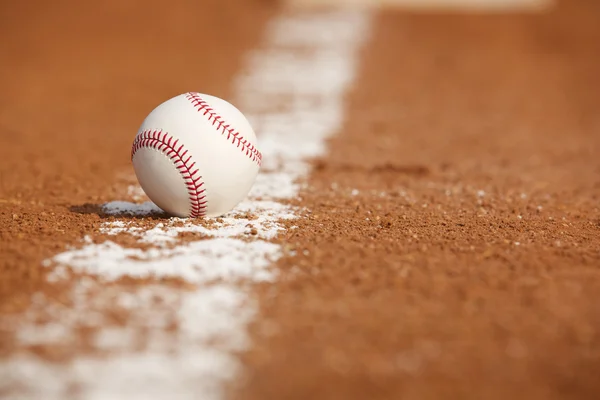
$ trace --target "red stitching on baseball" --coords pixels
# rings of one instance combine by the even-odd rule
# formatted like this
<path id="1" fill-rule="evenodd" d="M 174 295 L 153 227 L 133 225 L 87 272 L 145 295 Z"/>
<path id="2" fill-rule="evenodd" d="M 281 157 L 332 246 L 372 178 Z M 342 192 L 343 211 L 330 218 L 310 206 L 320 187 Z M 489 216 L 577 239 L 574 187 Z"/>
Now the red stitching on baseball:
<path id="1" fill-rule="evenodd" d="M 243 152 L 248 157 L 254 162 L 261 166 L 262 162 L 262 154 L 238 132 L 225 123 L 221 116 L 217 114 L 209 104 L 201 98 L 199 93 L 193 92 L 188 92 L 186 97 L 198 111 L 203 113 L 203 115 L 207 117 L 212 126 L 216 128 L 228 140 Z"/>
<path id="2" fill-rule="evenodd" d="M 188 191 L 191 211 L 190 218 L 203 217 L 206 213 L 207 203 L 204 185 L 201 176 L 197 176 L 199 171 L 195 166 L 195 162 L 191 161 L 191 155 L 186 157 L 188 151 L 184 149 L 184 145 L 177 146 L 179 139 L 175 139 L 167 133 L 160 130 L 144 130 L 137 135 L 132 146 L 131 160 L 140 148 L 150 148 L 158 150 L 170 158 L 184 179 Z"/>

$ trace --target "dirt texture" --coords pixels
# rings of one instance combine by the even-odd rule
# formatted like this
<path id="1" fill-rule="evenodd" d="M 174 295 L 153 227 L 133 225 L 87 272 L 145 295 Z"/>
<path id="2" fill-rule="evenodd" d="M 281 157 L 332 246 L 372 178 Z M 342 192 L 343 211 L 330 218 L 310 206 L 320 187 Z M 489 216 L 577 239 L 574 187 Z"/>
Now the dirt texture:
<path id="1" fill-rule="evenodd" d="M 268 398 L 291 399 L 596 399 L 600 390 L 600 308 L 597 297 L 600 289 L 600 89 L 596 74 L 600 68 L 598 2 L 565 2 L 546 15 L 411 15 L 397 11 L 379 15 L 373 37 L 363 52 L 361 75 L 348 100 L 347 123 L 329 145 L 330 155 L 319 161 L 299 204 L 312 211 L 287 240 L 288 250 L 296 252 L 279 263 L 282 275 L 279 285 L 261 288 L 262 315 L 254 327 L 255 349 L 244 357 L 250 372 L 238 398 L 255 400 Z"/>
<path id="2" fill-rule="evenodd" d="M 374 33 L 362 53 L 360 76 L 347 100 L 347 124 L 329 144 L 329 155 L 318 161 L 297 204 L 311 211 L 281 238 L 288 255 L 278 263 L 280 281 L 256 287 L 262 311 L 252 328 L 254 348 L 242 357 L 247 369 L 243 381 L 231 391 L 231 398 L 247 400 L 280 399 L 596 399 L 600 390 L 600 257 L 600 65 L 600 3 L 564 0 L 550 13 L 538 15 L 422 15 L 388 11 L 376 16 Z M 17 315 L 28 308 L 33 292 L 42 292 L 50 301 L 63 302 L 64 284 L 47 283 L 42 261 L 96 231 L 104 218 L 98 205 L 122 197 L 123 181 L 131 176 L 129 147 L 143 118 L 158 102 L 193 89 L 227 99 L 233 75 L 240 69 L 242 54 L 258 44 L 265 21 L 276 12 L 276 1 L 191 1 L 180 7 L 160 1 L 48 2 L 30 0 L 0 4 L 0 42 L 0 261 L 0 314 Z M 60 360 L 86 348 L 74 344 L 67 349 L 32 349 L 50 358 Z M 11 337 L 0 332 L 0 357 L 19 351 Z"/>

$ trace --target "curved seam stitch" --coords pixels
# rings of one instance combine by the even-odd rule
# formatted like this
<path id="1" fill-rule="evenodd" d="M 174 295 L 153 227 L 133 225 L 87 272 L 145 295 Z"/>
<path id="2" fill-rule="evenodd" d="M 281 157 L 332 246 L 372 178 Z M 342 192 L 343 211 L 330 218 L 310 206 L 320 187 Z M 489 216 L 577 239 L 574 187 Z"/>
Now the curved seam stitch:
<path id="1" fill-rule="evenodd" d="M 194 218 L 206 215 L 207 202 L 202 176 L 195 177 L 199 173 L 199 168 L 194 169 L 196 163 L 192 159 L 191 155 L 186 156 L 188 152 L 182 143 L 178 148 L 179 139 L 175 139 L 167 133 L 160 130 L 144 130 L 137 135 L 132 146 L 131 160 L 140 148 L 151 148 L 157 150 L 168 157 L 172 161 L 184 180 L 188 192 L 191 210 L 190 217 Z"/>
<path id="2" fill-rule="evenodd" d="M 228 124 L 226 124 L 222 117 L 214 111 L 207 102 L 200 97 L 199 93 L 195 92 L 187 92 L 186 97 L 192 104 L 196 110 L 206 116 L 213 127 L 216 125 L 216 129 L 229 141 L 242 151 L 243 153 L 260 167 L 262 163 L 262 155 L 258 149 L 251 143 L 245 139 L 244 139 L 242 135 Z"/>

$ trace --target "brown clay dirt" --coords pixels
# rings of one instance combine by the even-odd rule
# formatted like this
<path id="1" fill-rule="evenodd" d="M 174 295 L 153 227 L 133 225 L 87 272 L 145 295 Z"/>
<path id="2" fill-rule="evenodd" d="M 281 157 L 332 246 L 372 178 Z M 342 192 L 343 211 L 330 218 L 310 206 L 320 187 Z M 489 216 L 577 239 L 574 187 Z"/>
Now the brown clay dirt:
<path id="1" fill-rule="evenodd" d="M 563 2 L 559 8 L 548 15 L 506 16 L 411 15 L 389 12 L 378 17 L 373 38 L 364 50 L 361 74 L 348 102 L 347 122 L 341 133 L 330 142 L 330 156 L 317 162 L 301 204 L 313 211 L 287 243 L 298 255 L 281 260 L 282 279 L 277 286 L 266 285 L 259 291 L 263 313 L 253 328 L 257 344 L 245 358 L 250 373 L 239 397 L 250 400 L 267 399 L 596 399 L 600 390 L 600 197 L 600 89 L 595 70 L 600 71 L 599 4 L 590 2 Z"/>
<path id="2" fill-rule="evenodd" d="M 262 313 L 253 327 L 254 348 L 243 356 L 247 369 L 246 379 L 232 393 L 232 399 L 596 399 L 600 389 L 600 244 L 600 86 L 596 75 L 600 68 L 600 5 L 591 1 L 564 1 L 550 14 L 493 16 L 421 15 L 387 11 L 376 17 L 374 36 L 362 53 L 361 74 L 348 100 L 347 126 L 329 143 L 330 156 L 316 162 L 300 204 L 312 211 L 285 239 L 288 250 L 297 252 L 280 261 L 281 281 L 257 288 Z M 117 196 L 116 177 L 130 169 L 128 149 L 134 134 L 149 109 L 164 99 L 193 88 L 227 98 L 231 76 L 239 70 L 241 55 L 258 42 L 265 20 L 276 11 L 273 1 L 188 2 L 180 9 L 164 2 L 29 2 L 0 5 L 0 35 L 5 38 L 0 44 L 0 160 L 0 313 L 17 315 L 28 307 L 32 292 L 41 291 L 60 303 L 63 287 L 46 283 L 41 261 L 96 230 L 102 220 L 96 206 Z M 0 355 L 16 352 L 13 341 L 0 336 Z M 202 44 L 203 52 L 189 52 Z"/>

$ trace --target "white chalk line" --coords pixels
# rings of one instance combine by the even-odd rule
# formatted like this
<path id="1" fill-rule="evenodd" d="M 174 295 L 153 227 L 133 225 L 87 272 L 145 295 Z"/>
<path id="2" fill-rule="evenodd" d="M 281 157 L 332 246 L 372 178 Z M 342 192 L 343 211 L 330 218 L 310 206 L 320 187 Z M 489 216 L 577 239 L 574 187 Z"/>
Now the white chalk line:
<path id="1" fill-rule="evenodd" d="M 82 246 L 66 251 L 45 262 L 51 282 L 62 282 L 74 273 L 83 274 L 72 288 L 69 305 L 58 304 L 37 293 L 27 314 L 11 320 L 0 320 L 0 329 L 13 332 L 20 347 L 49 345 L 60 348 L 78 348 L 83 346 L 79 333 L 84 328 L 94 332 L 86 345 L 93 351 L 77 356 L 67 363 L 52 363 L 25 352 L 0 363 L 0 393 L 11 391 L 6 399 L 79 399 L 94 400 L 223 399 L 227 384 L 241 375 L 240 364 L 236 355 L 250 346 L 246 328 L 257 313 L 257 306 L 242 282 L 276 281 L 276 272 L 269 266 L 283 255 L 281 246 L 272 241 L 283 229 L 282 221 L 298 218 L 299 212 L 282 201 L 297 197 L 300 183 L 309 171 L 308 160 L 325 153 L 325 140 L 340 129 L 343 118 L 343 97 L 355 76 L 358 47 L 368 38 L 370 14 L 357 11 L 335 11 L 318 13 L 284 14 L 272 20 L 268 27 L 264 46 L 250 56 L 247 65 L 235 81 L 237 100 L 233 102 L 247 115 L 256 130 L 265 163 L 250 196 L 233 213 L 210 225 L 179 219 L 160 220 L 150 229 L 144 228 L 132 218 L 120 218 L 103 224 L 100 233 L 111 235 L 131 235 L 150 248 L 127 248 L 114 241 L 94 243 L 93 238 L 86 237 Z M 145 202 L 139 187 L 130 187 L 125 200 L 104 204 L 104 211 L 119 216 L 130 214 L 142 215 L 158 211 L 152 203 Z M 159 282 L 131 287 L 118 282 L 122 278 L 176 278 L 186 282 L 189 290 Z M 177 238 L 181 233 L 194 233 L 204 239 L 185 243 Z M 114 319 L 115 312 L 122 316 L 118 323 Z"/>

